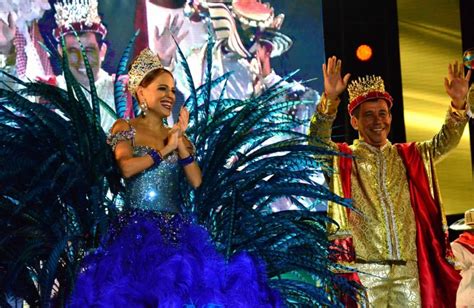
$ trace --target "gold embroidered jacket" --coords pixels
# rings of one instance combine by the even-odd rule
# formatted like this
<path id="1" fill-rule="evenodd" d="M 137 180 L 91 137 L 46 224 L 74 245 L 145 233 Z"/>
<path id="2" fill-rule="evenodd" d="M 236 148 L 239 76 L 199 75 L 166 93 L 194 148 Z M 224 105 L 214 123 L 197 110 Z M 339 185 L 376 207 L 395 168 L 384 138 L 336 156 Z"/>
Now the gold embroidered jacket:
<path id="1" fill-rule="evenodd" d="M 351 172 L 351 190 L 354 207 L 360 211 L 361 215 L 353 211 L 348 215 L 346 209 L 339 205 L 331 202 L 328 206 L 328 215 L 334 219 L 339 225 L 339 230 L 333 225 L 328 229 L 333 237 L 343 237 L 352 236 L 357 260 L 363 262 L 374 262 L 399 260 L 408 261 L 413 261 L 417 260 L 416 249 L 416 229 L 414 216 L 410 200 L 410 196 L 405 167 L 394 144 L 389 142 L 381 148 L 377 148 L 356 139 L 350 147 L 354 156 Z M 465 111 L 460 111 L 450 108 L 447 114 L 445 122 L 440 130 L 431 140 L 415 143 L 422 156 L 429 180 L 432 195 L 440 201 L 434 165 L 459 143 L 461 137 L 468 118 Z M 311 121 L 310 130 L 310 143 L 317 143 L 322 142 L 332 149 L 338 151 L 337 145 L 331 141 L 331 128 L 336 115 L 328 111 L 328 103 L 324 95 Z M 339 166 L 339 157 L 332 157 L 325 163 L 334 170 L 330 176 L 330 189 L 339 195 L 343 197 L 341 182 L 338 172 Z M 443 224 L 446 229 L 446 222 L 442 206 Z"/>

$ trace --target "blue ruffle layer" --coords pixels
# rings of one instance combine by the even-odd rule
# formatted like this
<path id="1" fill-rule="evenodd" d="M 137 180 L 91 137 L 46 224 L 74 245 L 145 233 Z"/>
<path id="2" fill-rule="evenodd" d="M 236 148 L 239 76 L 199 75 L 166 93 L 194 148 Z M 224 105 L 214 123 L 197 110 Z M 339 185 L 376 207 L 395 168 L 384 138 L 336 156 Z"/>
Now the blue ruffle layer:
<path id="1" fill-rule="evenodd" d="M 139 215 L 130 218 L 112 242 L 104 248 L 100 248 L 85 260 L 83 269 L 78 276 L 75 289 L 69 303 L 70 307 L 183 307 L 190 304 L 196 307 L 216 306 L 235 307 L 277 307 L 282 305 L 278 292 L 268 287 L 264 266 L 256 259 L 245 253 L 234 256 L 228 264 L 215 249 L 206 230 L 199 226 L 187 223 L 180 215 L 174 216 L 171 222 L 165 219 L 170 229 L 163 233 L 163 223 L 157 223 L 157 219 Z"/>

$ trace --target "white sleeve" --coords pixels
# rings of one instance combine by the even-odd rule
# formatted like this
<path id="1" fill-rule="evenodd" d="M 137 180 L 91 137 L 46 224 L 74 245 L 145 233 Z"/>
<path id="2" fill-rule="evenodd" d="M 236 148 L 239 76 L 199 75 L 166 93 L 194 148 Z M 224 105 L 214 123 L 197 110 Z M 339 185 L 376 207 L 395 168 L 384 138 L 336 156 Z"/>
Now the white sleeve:
<path id="1" fill-rule="evenodd" d="M 281 81 L 282 77 L 276 74 L 276 72 L 272 69 L 271 73 L 268 75 L 263 79 L 263 83 L 266 89 Z M 289 81 L 284 81 L 283 80 L 282 85 L 290 85 L 291 89 L 291 91 L 295 92 L 300 91 L 305 91 L 306 88 L 300 83 L 295 81 L 287 82 Z"/>
<path id="2" fill-rule="evenodd" d="M 465 248 L 460 244 L 456 242 L 452 242 L 451 245 L 452 250 L 455 257 L 455 264 L 456 268 L 458 268 L 462 270 L 465 270 L 466 268 L 466 261 Z"/>

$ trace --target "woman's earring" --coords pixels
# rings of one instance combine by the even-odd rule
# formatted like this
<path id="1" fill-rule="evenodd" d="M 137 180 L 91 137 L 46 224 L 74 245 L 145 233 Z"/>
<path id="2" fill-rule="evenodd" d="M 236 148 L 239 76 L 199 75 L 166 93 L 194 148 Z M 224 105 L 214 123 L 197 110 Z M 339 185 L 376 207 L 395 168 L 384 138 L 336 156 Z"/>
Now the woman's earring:
<path id="1" fill-rule="evenodd" d="M 142 113 L 141 113 L 143 117 L 147 115 L 146 114 L 148 110 L 148 106 L 145 99 L 144 99 L 142 103 L 140 105 Z"/>

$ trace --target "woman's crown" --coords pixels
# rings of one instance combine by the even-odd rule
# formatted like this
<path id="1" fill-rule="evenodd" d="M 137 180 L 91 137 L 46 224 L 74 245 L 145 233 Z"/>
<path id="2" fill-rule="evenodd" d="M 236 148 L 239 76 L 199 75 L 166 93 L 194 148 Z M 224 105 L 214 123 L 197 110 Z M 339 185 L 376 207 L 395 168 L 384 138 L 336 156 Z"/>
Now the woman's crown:
<path id="1" fill-rule="evenodd" d="M 145 48 L 145 49 L 141 51 L 139 55 L 132 64 L 128 74 L 129 75 L 128 88 L 131 94 L 135 97 L 137 89 L 141 82 L 147 74 L 154 70 L 164 68 L 158 56 L 153 53 L 149 48 Z"/>

